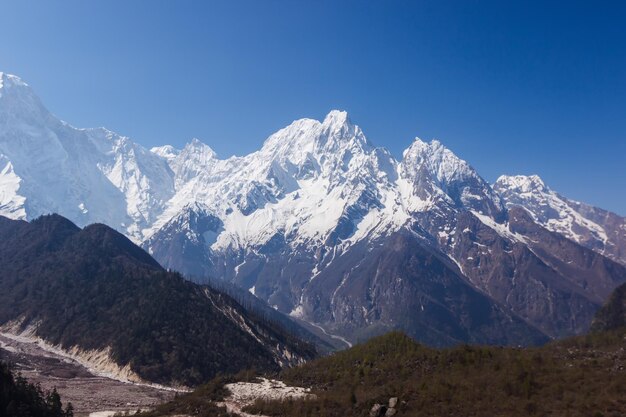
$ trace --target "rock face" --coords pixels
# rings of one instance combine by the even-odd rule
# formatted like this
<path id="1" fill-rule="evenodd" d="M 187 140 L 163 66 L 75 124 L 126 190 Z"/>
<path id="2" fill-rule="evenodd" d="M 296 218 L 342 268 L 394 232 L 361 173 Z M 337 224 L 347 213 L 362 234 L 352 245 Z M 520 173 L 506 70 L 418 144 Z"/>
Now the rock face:
<path id="1" fill-rule="evenodd" d="M 536 224 L 525 210 L 514 207 L 509 210 L 505 221 L 498 223 L 488 217 L 475 212 L 460 214 L 452 224 L 444 224 L 452 233 L 446 238 L 450 256 L 456 260 L 464 275 L 479 289 L 512 310 L 551 337 L 561 337 L 585 331 L 598 307 L 614 287 L 623 281 L 625 267 L 604 257 Z M 436 225 L 437 218 L 432 218 L 432 224 Z"/>
<path id="2" fill-rule="evenodd" d="M 369 413 L 369 417 L 375 417 L 384 416 L 384 414 L 386 410 L 386 408 L 380 404 L 374 404 L 371 409 Z"/>
<path id="3" fill-rule="evenodd" d="M 311 323 L 350 341 L 360 340 L 392 329 L 403 329 L 418 340 L 439 346 L 462 342 L 530 344 L 587 330 L 594 314 L 613 288 L 626 280 L 624 249 L 626 226 L 623 217 L 560 197 L 535 177 L 501 177 L 493 188 L 467 163 L 437 141 L 414 140 L 399 160 L 372 144 L 343 111 L 332 111 L 322 120 L 300 119 L 270 136 L 258 152 L 221 160 L 210 147 L 195 139 L 180 150 L 167 145 L 149 151 L 123 137 L 101 129 L 76 129 L 52 116 L 20 78 L 3 74 L 0 90 L 0 214 L 27 220 L 47 212 L 59 212 L 80 225 L 96 221 L 111 225 L 147 249 L 165 267 L 178 270 L 199 283 L 214 277 L 239 285 L 278 310 Z"/>

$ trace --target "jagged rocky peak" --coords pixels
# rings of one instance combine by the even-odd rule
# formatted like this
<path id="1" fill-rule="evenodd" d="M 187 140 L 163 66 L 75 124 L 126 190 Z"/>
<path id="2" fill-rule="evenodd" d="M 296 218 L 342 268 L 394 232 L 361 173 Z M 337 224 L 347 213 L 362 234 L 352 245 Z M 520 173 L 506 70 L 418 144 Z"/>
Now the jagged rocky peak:
<path id="1" fill-rule="evenodd" d="M 257 171 L 256 179 L 265 178 L 278 181 L 285 190 L 292 190 L 298 187 L 292 180 L 326 179 L 330 188 L 343 183 L 348 179 L 359 179 L 356 177 L 385 177 L 385 173 L 390 174 L 395 171 L 391 156 L 385 150 L 373 147 L 368 141 L 359 127 L 351 122 L 346 111 L 333 110 L 321 121 L 310 119 L 297 120 L 269 137 L 264 144 L 261 150 L 245 157 L 248 170 Z"/>
<path id="2" fill-rule="evenodd" d="M 503 208 L 501 200 L 488 183 L 464 160 L 459 157 L 437 140 L 432 140 L 429 144 L 416 137 L 412 145 L 404 151 L 401 170 L 402 176 L 412 182 L 415 194 L 424 200 L 441 197 L 459 207 L 473 210 L 496 217 L 501 215 Z"/>
<path id="3" fill-rule="evenodd" d="M 219 162 L 219 158 L 212 148 L 194 137 L 181 151 L 173 148 L 169 149 L 165 147 L 161 147 L 157 149 L 153 149 L 153 152 L 165 159 L 174 173 L 175 181 L 179 184 L 192 180 L 202 174 L 210 174 L 215 166 Z"/>
<path id="4" fill-rule="evenodd" d="M 334 109 L 329 112 L 326 116 L 324 120 L 323 124 L 327 126 L 337 126 L 341 128 L 346 127 L 353 126 L 347 111 Z"/>
<path id="5" fill-rule="evenodd" d="M 185 151 L 204 155 L 210 158 L 217 158 L 217 155 L 210 146 L 204 143 L 197 138 L 192 138 L 192 140 L 184 147 L 183 152 Z"/>
<path id="6" fill-rule="evenodd" d="M 502 197 L 507 207 L 520 206 L 528 210 L 534 217 L 546 222 L 550 219 L 563 218 L 573 214 L 568 200 L 562 197 L 550 189 L 538 175 L 513 175 L 515 176 L 502 175 L 496 181 L 493 186 L 494 190 Z"/>
<path id="7" fill-rule="evenodd" d="M 359 126 L 353 124 L 347 112 L 338 110 L 331 110 L 325 118 L 322 124 L 323 132 L 323 137 L 321 143 L 327 151 L 334 151 L 342 149 L 347 146 L 351 149 L 371 150 L 372 146 L 367 139 Z"/>
<path id="8" fill-rule="evenodd" d="M 191 161 L 200 166 L 205 166 L 214 164 L 218 157 L 214 150 L 209 146 L 202 142 L 197 138 L 193 138 L 179 153 L 178 158 L 180 162 Z"/>
<path id="9" fill-rule="evenodd" d="M 150 151 L 171 163 L 178 160 L 182 162 L 186 160 L 192 160 L 195 164 L 204 165 L 211 164 L 216 160 L 218 160 L 218 156 L 214 150 L 208 145 L 196 138 L 194 138 L 181 149 L 177 149 L 170 145 L 161 146 L 152 148 Z"/>
<path id="10" fill-rule="evenodd" d="M 309 156 L 322 157 L 331 157 L 331 153 L 335 153 L 350 149 L 367 149 L 371 148 L 361 129 L 350 121 L 346 111 L 333 110 L 321 121 L 306 118 L 297 120 L 269 137 L 264 144 L 260 153 L 266 155 L 272 155 L 280 159 L 284 159 L 296 164 L 306 161 Z"/>
<path id="11" fill-rule="evenodd" d="M 192 202 L 185 205 L 178 215 L 171 220 L 187 225 L 184 227 L 192 227 L 197 224 L 200 220 L 210 218 L 219 225 L 214 227 L 221 227 L 222 223 L 214 215 L 210 207 L 200 202 Z M 206 231 L 204 230 L 196 230 L 202 234 Z"/>
<path id="12" fill-rule="evenodd" d="M 322 123 L 325 132 L 329 135 L 336 135 L 336 137 L 345 139 L 346 138 L 353 138 L 360 129 L 355 125 L 352 122 L 347 112 L 342 110 L 331 110 L 324 119 Z"/>
<path id="13" fill-rule="evenodd" d="M 464 180 L 471 177 L 479 177 L 473 168 L 465 161 L 460 158 L 447 148 L 439 141 L 434 139 L 429 143 L 423 141 L 419 138 L 416 138 L 410 147 L 405 150 L 403 154 L 403 160 L 404 168 L 408 173 L 411 171 L 416 172 L 423 169 L 427 172 L 441 185 L 446 185 L 454 181 Z"/>
<path id="14" fill-rule="evenodd" d="M 26 110 L 35 111 L 46 111 L 40 100 L 36 95 L 30 86 L 17 76 L 5 73 L 0 73 L 0 103 L 3 113 L 8 111 L 14 114 L 21 113 Z"/>

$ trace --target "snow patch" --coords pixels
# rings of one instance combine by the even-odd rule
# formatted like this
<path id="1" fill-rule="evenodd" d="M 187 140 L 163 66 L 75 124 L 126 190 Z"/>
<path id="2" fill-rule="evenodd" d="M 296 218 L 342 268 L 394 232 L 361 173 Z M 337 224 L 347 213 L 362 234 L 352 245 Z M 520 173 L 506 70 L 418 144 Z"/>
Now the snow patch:
<path id="1" fill-rule="evenodd" d="M 0 154 L 0 214 L 13 219 L 26 219 L 26 213 L 25 206 L 26 198 L 18 193 L 22 182 L 22 180 L 15 172 L 12 164 L 4 155 Z"/>
<path id="2" fill-rule="evenodd" d="M 507 224 L 505 223 L 501 224 L 496 222 L 490 217 L 482 214 L 476 211 L 472 210 L 471 213 L 476 217 L 484 224 L 490 228 L 495 231 L 502 237 L 508 240 L 515 242 L 520 242 L 526 244 L 528 243 L 525 237 L 517 233 L 511 232 Z M 484 246 L 483 244 L 478 246 Z"/>

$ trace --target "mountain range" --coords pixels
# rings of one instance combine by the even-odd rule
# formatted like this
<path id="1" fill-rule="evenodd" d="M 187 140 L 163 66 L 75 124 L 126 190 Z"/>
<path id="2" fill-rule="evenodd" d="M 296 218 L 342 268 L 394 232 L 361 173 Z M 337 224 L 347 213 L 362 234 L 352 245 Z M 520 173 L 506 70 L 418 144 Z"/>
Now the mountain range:
<path id="1" fill-rule="evenodd" d="M 581 333 L 589 328 L 593 315 L 615 287 L 626 281 L 626 219 L 617 214 L 567 199 L 546 186 L 538 176 L 503 176 L 490 185 L 465 161 L 437 141 L 414 140 L 399 159 L 371 143 L 344 111 L 331 111 L 323 121 L 300 119 L 270 136 L 258 151 L 221 160 L 211 148 L 195 138 L 181 150 L 166 145 L 148 150 L 127 138 L 102 128 L 78 129 L 54 117 L 22 79 L 4 73 L 0 74 L 0 214 L 10 218 L 30 220 L 47 213 L 60 213 L 81 227 L 93 223 L 106 223 L 143 247 L 164 267 L 182 272 L 187 278 L 202 284 L 216 278 L 234 283 L 275 308 L 349 344 L 398 328 L 420 341 L 439 346 L 465 342 L 499 344 L 539 344 L 549 339 Z"/>

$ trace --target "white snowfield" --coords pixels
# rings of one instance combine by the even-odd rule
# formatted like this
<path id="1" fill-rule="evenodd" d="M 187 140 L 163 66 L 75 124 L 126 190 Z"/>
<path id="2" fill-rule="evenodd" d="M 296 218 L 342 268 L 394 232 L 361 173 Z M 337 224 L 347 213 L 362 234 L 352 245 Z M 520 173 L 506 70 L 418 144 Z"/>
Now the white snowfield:
<path id="1" fill-rule="evenodd" d="M 282 400 L 302 398 L 308 398 L 312 399 L 316 396 L 310 393 L 310 389 L 306 388 L 288 386 L 282 381 L 259 378 L 258 382 L 240 382 L 228 384 L 225 386 L 231 394 L 217 405 L 226 407 L 229 412 L 238 414 L 244 417 L 253 416 L 242 411 L 245 406 L 253 404 L 257 399 L 264 400 Z"/>

